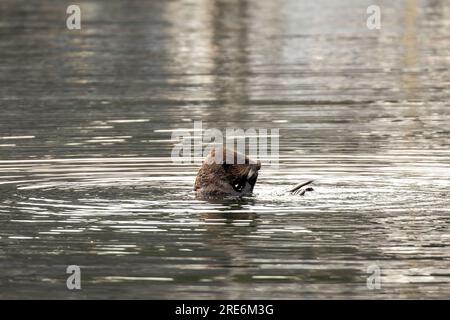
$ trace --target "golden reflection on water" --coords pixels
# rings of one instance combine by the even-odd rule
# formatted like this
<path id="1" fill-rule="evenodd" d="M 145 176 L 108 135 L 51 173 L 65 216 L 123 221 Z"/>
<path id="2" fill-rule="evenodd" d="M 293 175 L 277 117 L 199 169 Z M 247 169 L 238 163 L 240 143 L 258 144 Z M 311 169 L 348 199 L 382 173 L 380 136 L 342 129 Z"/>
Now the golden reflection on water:
<path id="1" fill-rule="evenodd" d="M 407 92 L 409 99 L 414 99 L 416 90 L 418 86 L 416 73 L 418 64 L 418 55 L 417 32 L 417 0 L 408 0 L 405 2 L 404 33 L 402 41 L 404 48 L 404 63 L 406 70 L 402 77 L 404 88 Z"/>

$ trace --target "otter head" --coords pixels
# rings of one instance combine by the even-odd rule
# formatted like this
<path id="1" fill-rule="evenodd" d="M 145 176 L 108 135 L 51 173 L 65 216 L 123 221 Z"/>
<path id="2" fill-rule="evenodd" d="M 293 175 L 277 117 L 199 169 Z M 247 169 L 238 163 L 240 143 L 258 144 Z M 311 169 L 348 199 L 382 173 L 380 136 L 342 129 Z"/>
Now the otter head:
<path id="1" fill-rule="evenodd" d="M 194 188 L 198 195 L 207 195 L 211 196 L 218 195 L 244 195 L 251 194 L 256 183 L 259 171 L 261 167 L 261 162 L 253 160 L 238 152 L 222 148 L 213 148 L 208 155 L 205 160 L 197 175 Z"/>

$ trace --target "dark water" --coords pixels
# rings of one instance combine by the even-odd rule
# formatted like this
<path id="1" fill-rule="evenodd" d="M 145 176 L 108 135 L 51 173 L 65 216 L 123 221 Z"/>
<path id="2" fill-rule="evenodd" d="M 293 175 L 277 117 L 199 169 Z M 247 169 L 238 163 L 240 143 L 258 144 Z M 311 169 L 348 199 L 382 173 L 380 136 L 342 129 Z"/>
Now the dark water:
<path id="1" fill-rule="evenodd" d="M 450 298 L 450 196 L 450 5 L 448 1 L 376 1 L 382 11 L 382 30 L 366 29 L 366 8 L 375 1 L 216 1 L 81 1 L 82 31 L 66 29 L 66 1 L 32 1 L 3 0 L 0 4 L 0 298 L 446 298 Z M 280 165 L 278 170 L 263 166 L 254 196 L 238 201 L 208 202 L 196 200 L 191 191 L 198 165 L 177 165 L 171 162 L 171 131 L 190 128 L 200 119 L 206 128 L 280 128 Z M 285 188 L 305 179 L 315 179 L 315 192 L 302 197 L 278 196 Z M 66 287 L 66 267 L 73 264 L 82 267 L 82 291 L 69 291 Z M 381 289 L 369 290 L 366 285 L 370 264 L 381 268 Z"/>

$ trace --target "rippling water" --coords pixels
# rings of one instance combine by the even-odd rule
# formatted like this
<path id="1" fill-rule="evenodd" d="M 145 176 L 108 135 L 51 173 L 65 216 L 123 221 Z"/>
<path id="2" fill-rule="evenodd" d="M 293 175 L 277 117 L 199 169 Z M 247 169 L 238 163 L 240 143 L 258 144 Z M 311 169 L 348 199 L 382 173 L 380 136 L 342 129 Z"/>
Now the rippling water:
<path id="1" fill-rule="evenodd" d="M 450 7 L 447 1 L 377 1 L 382 9 L 382 29 L 370 31 L 366 27 L 366 8 L 373 1 L 207 1 L 81 1 L 82 31 L 70 31 L 65 28 L 65 2 L 3 0 L 0 9 L 0 298 L 301 298 L 449 298 L 450 280 L 449 217 L 450 157 Z M 202 120 L 204 128 L 280 128 L 280 169 L 263 166 L 253 197 L 243 199 L 209 202 L 197 200 L 191 190 L 198 166 L 173 164 L 170 157 L 173 129 L 193 129 L 193 122 Z M 306 179 L 315 179 L 315 191 L 303 197 L 283 195 L 286 188 Z M 80 265 L 82 272 L 82 291 L 66 290 L 67 265 Z M 381 290 L 367 289 L 368 266 L 381 268 Z"/>

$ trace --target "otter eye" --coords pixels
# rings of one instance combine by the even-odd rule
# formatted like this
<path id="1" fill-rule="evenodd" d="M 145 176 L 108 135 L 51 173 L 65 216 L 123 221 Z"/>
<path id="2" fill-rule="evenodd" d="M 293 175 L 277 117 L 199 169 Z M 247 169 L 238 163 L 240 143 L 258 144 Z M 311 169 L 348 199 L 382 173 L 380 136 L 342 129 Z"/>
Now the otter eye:
<path id="1" fill-rule="evenodd" d="M 236 192 L 241 192 L 243 189 L 245 185 L 245 181 L 236 181 L 231 184 L 233 188 Z"/>

